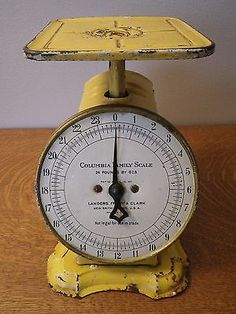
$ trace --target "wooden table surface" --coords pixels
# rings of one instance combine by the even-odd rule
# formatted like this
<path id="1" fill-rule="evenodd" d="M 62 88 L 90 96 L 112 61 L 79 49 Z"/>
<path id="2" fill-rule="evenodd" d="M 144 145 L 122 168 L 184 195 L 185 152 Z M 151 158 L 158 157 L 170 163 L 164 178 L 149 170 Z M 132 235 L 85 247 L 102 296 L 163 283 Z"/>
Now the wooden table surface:
<path id="1" fill-rule="evenodd" d="M 47 258 L 54 248 L 57 241 L 47 228 L 36 205 L 34 190 L 34 175 L 39 155 L 47 141 L 52 130 L 46 129 L 22 130 L 0 130 L 0 211 L 1 215 L 0 234 L 0 313 L 88 313 L 136 313 L 208 313 L 236 313 L 236 197 L 235 183 L 236 175 L 236 126 L 195 126 L 179 128 L 182 132 L 192 147 L 198 163 L 200 175 L 200 194 L 198 208 L 187 228 L 182 235 L 182 241 L 191 262 L 191 283 L 189 288 L 177 297 L 155 301 L 142 295 L 128 292 L 103 292 L 92 295 L 80 300 L 67 297 L 53 292 L 48 286 L 46 276 L 46 266 Z"/>

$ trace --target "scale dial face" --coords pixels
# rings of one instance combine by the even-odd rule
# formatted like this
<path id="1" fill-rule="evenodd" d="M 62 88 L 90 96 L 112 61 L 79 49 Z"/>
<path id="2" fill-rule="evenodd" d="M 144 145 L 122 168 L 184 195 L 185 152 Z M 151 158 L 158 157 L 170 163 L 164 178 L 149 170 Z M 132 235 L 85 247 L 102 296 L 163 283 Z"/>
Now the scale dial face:
<path id="1" fill-rule="evenodd" d="M 80 113 L 73 117 L 55 132 L 41 157 L 37 173 L 36 187 L 38 200 L 43 214 L 48 224 L 58 237 L 61 242 L 74 251 L 86 257 L 96 260 L 115 263 L 128 263 L 143 259 L 156 254 L 177 239 L 186 226 L 195 208 L 197 196 L 197 183 L 196 166 L 190 149 L 179 132 L 164 119 L 158 115 L 139 108 L 123 106 L 101 106 Z"/>

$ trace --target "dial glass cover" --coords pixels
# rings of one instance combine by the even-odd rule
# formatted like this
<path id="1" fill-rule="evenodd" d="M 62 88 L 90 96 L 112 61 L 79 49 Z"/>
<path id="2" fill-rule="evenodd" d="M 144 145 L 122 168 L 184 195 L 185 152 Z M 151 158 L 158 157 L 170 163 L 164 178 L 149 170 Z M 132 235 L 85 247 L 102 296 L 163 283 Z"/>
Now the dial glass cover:
<path id="1" fill-rule="evenodd" d="M 110 106 L 102 106 L 78 114 L 70 119 L 54 133 L 41 158 L 37 173 L 36 185 L 37 195 L 41 209 L 48 225 L 56 234 L 61 242 L 74 251 L 87 257 L 106 261 L 121 262 L 142 259 L 155 254 L 172 243 L 181 234 L 189 220 L 195 208 L 197 195 L 197 184 L 196 167 L 191 151 L 182 136 L 164 119 L 158 115 L 144 110 L 132 107 Z M 122 193 L 112 194 L 110 188 L 116 179 L 115 188 L 122 188 Z M 113 211 L 115 218 L 110 217 Z"/>

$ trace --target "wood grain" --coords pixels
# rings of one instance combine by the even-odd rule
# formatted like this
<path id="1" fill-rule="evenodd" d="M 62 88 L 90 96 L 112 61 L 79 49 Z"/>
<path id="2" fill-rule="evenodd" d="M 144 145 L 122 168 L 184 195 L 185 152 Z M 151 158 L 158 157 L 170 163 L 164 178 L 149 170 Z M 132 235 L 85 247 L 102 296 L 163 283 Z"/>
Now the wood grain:
<path id="1" fill-rule="evenodd" d="M 46 276 L 46 266 L 47 258 L 54 248 L 56 241 L 55 237 L 46 227 L 36 203 L 34 192 L 34 175 L 39 155 L 47 141 L 52 130 L 47 129 L 21 130 L 0 130 L 0 158 L 1 162 L 0 173 L 0 212 L 1 216 L 0 235 L 0 313 L 66 313 L 111 313 L 166 313 L 236 313 L 236 219 L 236 193 L 235 189 L 236 171 L 235 167 L 236 155 L 236 126 L 197 126 L 180 128 L 182 132 L 192 147 L 198 163 L 200 175 L 200 192 L 198 208 L 182 238 L 183 243 L 191 262 L 191 285 L 185 292 L 174 298 L 155 301 L 139 294 L 116 292 L 104 292 L 92 295 L 80 300 L 67 297 L 54 293 L 48 286 Z"/>

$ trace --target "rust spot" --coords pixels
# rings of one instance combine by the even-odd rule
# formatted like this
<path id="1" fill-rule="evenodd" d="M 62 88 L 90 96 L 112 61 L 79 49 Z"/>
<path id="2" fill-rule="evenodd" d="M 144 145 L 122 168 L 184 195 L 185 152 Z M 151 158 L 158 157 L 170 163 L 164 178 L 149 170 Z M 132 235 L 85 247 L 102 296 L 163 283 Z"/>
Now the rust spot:
<path id="1" fill-rule="evenodd" d="M 58 276 L 58 279 L 62 281 L 63 282 L 67 282 L 60 276 Z"/>
<path id="2" fill-rule="evenodd" d="M 131 283 L 131 284 L 128 285 L 125 290 L 129 292 L 134 292 L 138 293 L 139 291 L 139 289 L 138 289 L 136 284 Z"/>
<path id="3" fill-rule="evenodd" d="M 156 278 L 157 281 L 159 278 L 159 277 L 165 276 L 164 272 L 160 271 L 161 272 L 155 273 L 154 274 Z"/>
<path id="4" fill-rule="evenodd" d="M 181 264 L 182 260 L 181 258 L 173 257 L 169 260 L 171 260 L 171 268 L 170 273 L 174 274 L 172 276 L 173 283 L 174 282 L 178 283 L 178 281 L 176 281 L 176 276 L 177 278 L 175 271 L 174 273 L 175 263 L 176 263 L 180 262 Z"/>
<path id="5" fill-rule="evenodd" d="M 79 275 L 77 275 L 76 280 L 76 288 L 77 292 L 79 292 L 80 286 L 79 279 Z"/>
<path id="6" fill-rule="evenodd" d="M 141 54 L 152 54 L 156 53 L 156 50 L 139 50 L 138 53 Z"/>
<path id="7" fill-rule="evenodd" d="M 66 256 L 65 255 L 69 252 L 69 248 L 62 256 L 62 258 Z"/>

